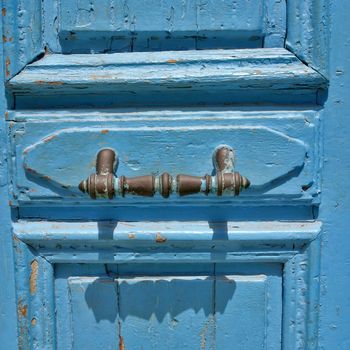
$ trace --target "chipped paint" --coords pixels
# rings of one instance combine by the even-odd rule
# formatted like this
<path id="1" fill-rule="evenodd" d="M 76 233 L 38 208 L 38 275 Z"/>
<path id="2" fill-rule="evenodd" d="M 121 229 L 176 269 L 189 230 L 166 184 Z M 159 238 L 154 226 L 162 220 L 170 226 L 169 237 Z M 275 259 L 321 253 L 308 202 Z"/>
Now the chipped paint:
<path id="1" fill-rule="evenodd" d="M 23 304 L 22 300 L 19 300 L 17 310 L 18 315 L 19 319 L 26 318 L 27 316 L 28 310 L 28 306 L 25 304 Z"/>
<path id="2" fill-rule="evenodd" d="M 107 129 L 103 129 L 101 132 L 101 134 L 106 134 L 110 131 Z"/>
<path id="3" fill-rule="evenodd" d="M 207 345 L 209 345 L 210 350 L 211 349 L 215 349 L 215 342 L 216 344 L 215 336 L 215 332 L 216 322 L 215 315 L 210 314 L 204 324 L 203 327 L 200 332 L 200 345 L 201 345 L 200 349 L 203 350 L 207 349 Z M 207 343 L 210 341 L 210 344 Z"/>
<path id="4" fill-rule="evenodd" d="M 30 291 L 31 295 L 33 295 L 36 293 L 37 287 L 37 282 L 39 266 L 37 260 L 33 260 L 31 263 L 31 269 L 29 281 Z"/>
<path id="5" fill-rule="evenodd" d="M 172 64 L 174 64 L 178 62 L 179 61 L 174 59 L 171 59 L 167 60 L 167 63 Z"/>
<path id="6" fill-rule="evenodd" d="M 37 173 L 38 172 L 33 169 L 27 166 L 27 164 L 24 164 L 23 166 L 24 168 L 28 173 L 37 174 Z"/>
<path id="7" fill-rule="evenodd" d="M 32 326 L 34 327 L 37 323 L 37 322 L 36 318 L 32 318 L 31 323 Z"/>
<path id="8" fill-rule="evenodd" d="M 158 232 L 156 235 L 156 243 L 164 243 L 168 240 Z"/>
<path id="9" fill-rule="evenodd" d="M 124 338 L 121 334 L 121 332 L 122 324 L 120 318 L 118 321 L 118 325 L 119 339 L 119 345 L 118 349 L 121 350 L 125 350 L 125 347 Z M 119 297 L 119 294 L 118 295 Z"/>
<path id="10" fill-rule="evenodd" d="M 45 143 L 49 142 L 58 136 L 54 134 L 49 136 L 48 136 L 42 139 L 43 142 Z"/>
<path id="11" fill-rule="evenodd" d="M 9 116 L 9 112 L 7 110 L 5 113 L 5 120 L 7 120 Z"/>
<path id="12" fill-rule="evenodd" d="M 5 69 L 6 73 L 5 73 L 7 78 L 10 77 L 11 73 L 10 75 L 10 70 L 11 60 L 8 58 L 6 58 L 5 63 Z"/>
<path id="13" fill-rule="evenodd" d="M 42 85 L 44 84 L 56 86 L 57 85 L 63 85 L 64 83 L 65 82 L 55 81 L 47 81 L 41 80 L 37 80 L 36 79 L 35 84 Z"/>
<path id="14" fill-rule="evenodd" d="M 1 13 L 2 11 L 2 16 L 5 17 L 7 12 L 6 8 L 4 7 L 3 6 Z"/>
<path id="15" fill-rule="evenodd" d="M 125 350 L 125 347 L 123 335 L 122 337 L 120 334 L 119 339 L 119 350 Z"/>
<path id="16" fill-rule="evenodd" d="M 129 233 L 128 236 L 129 239 L 135 239 L 136 237 L 137 236 L 133 233 Z"/>

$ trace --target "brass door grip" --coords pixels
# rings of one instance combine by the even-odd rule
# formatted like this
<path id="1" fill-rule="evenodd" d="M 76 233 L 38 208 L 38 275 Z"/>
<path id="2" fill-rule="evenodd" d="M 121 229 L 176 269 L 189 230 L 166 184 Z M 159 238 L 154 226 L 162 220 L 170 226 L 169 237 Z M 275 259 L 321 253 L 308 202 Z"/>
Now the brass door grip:
<path id="1" fill-rule="evenodd" d="M 233 170 L 234 164 L 234 150 L 228 146 L 221 146 L 214 151 L 213 158 L 215 172 L 215 176 L 207 175 L 200 177 L 180 174 L 174 177 L 165 172 L 159 176 L 149 175 L 130 178 L 123 176 L 117 177 L 115 173 L 117 162 L 115 151 L 111 149 L 103 149 L 99 151 L 96 161 L 96 173 L 91 175 L 79 184 L 79 189 L 84 193 L 88 193 L 92 199 L 101 198 L 106 198 L 111 199 L 118 195 L 123 197 L 127 194 L 152 197 L 157 193 L 161 194 L 164 198 L 168 198 L 172 193 L 176 193 L 181 196 L 190 195 L 199 193 L 210 194 L 215 194 L 218 196 L 225 194 L 238 196 L 242 190 L 248 188 L 250 184 L 249 180 Z"/>

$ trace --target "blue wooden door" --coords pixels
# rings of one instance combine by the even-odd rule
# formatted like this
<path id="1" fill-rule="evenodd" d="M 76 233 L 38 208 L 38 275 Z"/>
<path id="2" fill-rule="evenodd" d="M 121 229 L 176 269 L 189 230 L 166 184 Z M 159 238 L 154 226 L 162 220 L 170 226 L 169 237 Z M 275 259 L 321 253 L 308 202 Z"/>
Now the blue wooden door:
<path id="1" fill-rule="evenodd" d="M 349 198 L 347 192 L 349 171 L 347 114 L 350 108 L 347 96 L 350 89 L 349 34 L 346 15 L 350 6 L 333 1 L 239 0 L 177 1 L 95 0 L 2 0 L 1 47 L 1 177 L 0 287 L 1 349 L 144 349 L 243 349 L 349 349 L 350 303 L 346 291 L 350 288 L 347 241 Z"/>

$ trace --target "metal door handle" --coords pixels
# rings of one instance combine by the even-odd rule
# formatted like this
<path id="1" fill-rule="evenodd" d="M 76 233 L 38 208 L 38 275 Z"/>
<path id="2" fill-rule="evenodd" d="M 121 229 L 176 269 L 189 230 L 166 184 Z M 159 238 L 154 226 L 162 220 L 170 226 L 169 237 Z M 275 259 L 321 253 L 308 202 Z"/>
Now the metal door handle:
<path id="1" fill-rule="evenodd" d="M 130 178 L 123 176 L 118 177 L 114 175 L 116 169 L 117 161 L 115 151 L 111 149 L 103 149 L 99 151 L 96 161 L 96 173 L 91 175 L 79 184 L 79 189 L 84 193 L 88 193 L 92 199 L 101 198 L 106 198 L 113 199 L 117 194 L 123 197 L 128 194 L 153 197 L 158 191 L 164 198 L 168 198 L 172 193 L 176 193 L 182 196 L 199 193 L 203 193 L 207 195 L 211 193 L 221 196 L 224 194 L 238 196 L 242 189 L 247 189 L 250 185 L 249 180 L 238 173 L 233 171 L 234 163 L 234 150 L 228 146 L 221 146 L 214 151 L 213 158 L 214 165 L 216 172 L 214 176 L 208 175 L 201 177 L 180 174 L 173 178 L 172 176 L 165 172 L 159 176 L 149 175 Z"/>

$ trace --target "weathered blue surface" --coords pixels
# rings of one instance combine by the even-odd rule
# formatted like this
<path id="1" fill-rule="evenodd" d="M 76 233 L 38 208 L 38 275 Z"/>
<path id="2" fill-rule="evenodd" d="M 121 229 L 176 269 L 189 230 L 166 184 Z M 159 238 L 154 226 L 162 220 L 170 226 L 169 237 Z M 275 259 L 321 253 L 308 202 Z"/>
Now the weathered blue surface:
<path id="1" fill-rule="evenodd" d="M 116 54 L 74 55 L 47 55 L 41 60 L 29 65 L 18 75 L 8 82 L 8 90 L 17 109 L 74 108 L 78 106 L 88 108 L 127 107 L 133 106 L 142 108 L 154 106 L 166 108 L 185 105 L 192 106 L 217 106 L 248 103 L 270 104 L 319 104 L 322 99 L 322 93 L 327 86 L 327 82 L 320 74 L 304 65 L 292 54 L 283 48 L 265 49 L 250 50 L 212 50 L 120 53 Z"/>
<path id="2" fill-rule="evenodd" d="M 227 0 L 192 1 L 184 0 L 180 1 L 158 0 L 147 1 L 133 0 L 124 1 L 118 0 L 50 0 L 45 2 L 44 36 L 50 50 L 68 53 L 88 53 L 134 51 L 153 51 L 219 48 L 274 47 L 283 45 L 286 29 L 286 5 L 284 1 L 266 0 L 241 0 L 232 2 Z"/>
<path id="3" fill-rule="evenodd" d="M 345 2 L 307 0 L 225 1 L 163 1 L 108 1 L 72 1 L 2 0 L 1 80 L 5 83 L 1 87 L 0 224 L 0 326 L 1 349 L 136 349 L 308 349 L 350 349 L 350 302 L 346 291 L 350 289 L 348 235 L 350 200 L 347 189 L 350 167 L 348 153 L 350 72 L 348 16 L 350 5 Z M 252 188 L 241 197 L 232 199 L 201 198 L 165 200 L 118 199 L 112 203 L 90 201 L 75 190 L 77 183 L 93 171 L 95 154 L 100 147 L 111 146 L 121 153 L 118 174 L 133 175 L 162 171 L 185 172 L 201 175 L 212 170 L 211 154 L 217 143 L 226 143 L 237 149 L 237 169 L 252 179 Z"/>
<path id="4" fill-rule="evenodd" d="M 184 110 L 124 112 L 111 111 L 107 112 L 58 112 L 29 114 L 25 112 L 17 113 L 8 117 L 23 121 L 10 124 L 13 160 L 13 203 L 32 204 L 43 202 L 56 205 L 65 202 L 91 202 L 90 198 L 80 192 L 77 187 L 80 181 L 94 171 L 96 154 L 101 147 L 110 147 L 115 149 L 119 156 L 118 175 L 135 176 L 150 174 L 159 174 L 166 171 L 174 175 L 181 173 L 202 176 L 213 173 L 212 153 L 219 144 L 230 144 L 236 151 L 236 169 L 251 181 L 251 188 L 238 198 L 190 196 L 186 198 L 173 198 L 165 200 L 160 197 L 148 199 L 140 197 L 117 198 L 113 201 L 104 201 L 106 205 L 147 203 L 151 205 L 169 202 L 197 204 L 231 202 L 236 204 L 244 202 L 259 204 L 288 203 L 298 200 L 304 202 L 318 202 L 319 184 L 319 145 L 319 114 L 317 110 L 285 111 L 270 111 L 254 109 L 247 111 L 233 111 L 231 107 L 201 111 Z M 69 152 L 70 157 L 58 157 L 54 155 Z M 95 201 L 91 204 L 101 205 L 101 201 Z"/>
<path id="5" fill-rule="evenodd" d="M 2 45 L 0 48 L 0 77 L 1 81 L 0 88 L 0 120 L 0 213 L 1 211 L 0 220 L 0 276 L 0 331 L 1 347 L 11 350 L 17 348 L 17 307 L 14 280 L 14 264 L 12 246 L 11 221 L 11 214 L 8 202 L 8 181 L 7 177 L 8 143 L 5 118 L 6 105 L 4 85 L 5 77 L 5 60 Z M 3 26 L 0 24 L 0 37 L 3 33 Z"/>
<path id="6" fill-rule="evenodd" d="M 48 262 L 56 265 L 55 276 L 56 301 L 58 305 L 58 343 L 61 348 L 70 348 L 73 340 L 95 345 L 104 341 L 94 335 L 107 319 L 116 325 L 113 332 L 107 322 L 105 347 L 111 344 L 136 344 L 137 339 L 146 339 L 150 349 L 164 345 L 151 336 L 164 329 L 157 337 L 163 337 L 165 330 L 169 331 L 167 323 L 174 324 L 170 318 L 179 307 L 182 311 L 176 318 L 178 327 L 191 327 L 198 330 L 197 334 L 190 333 L 167 337 L 173 349 L 177 349 L 179 342 L 188 346 L 195 342 L 201 347 L 203 339 L 208 339 L 203 349 L 207 349 L 237 341 L 243 349 L 257 348 L 280 348 L 281 327 L 285 328 L 282 341 L 285 349 L 294 349 L 297 343 L 306 343 L 314 337 L 317 331 L 311 322 L 306 333 L 304 319 L 314 320 L 317 316 L 314 307 L 318 297 L 304 291 L 315 291 L 318 282 L 311 277 L 318 273 L 320 222 L 287 223 L 267 222 L 246 223 L 236 222 L 209 224 L 205 222 L 111 223 L 78 222 L 74 223 L 20 221 L 13 226 L 16 237 L 31 246 L 45 259 L 39 266 L 43 273 Z M 177 280 L 182 280 L 179 287 L 174 287 L 176 295 L 170 303 L 171 292 L 157 293 L 158 287 L 143 294 L 142 290 L 153 281 L 165 286 Z M 95 293 L 102 296 L 101 283 L 114 283 L 115 289 L 107 286 L 103 289 L 110 306 L 109 310 Z M 281 266 L 287 286 L 284 290 L 290 303 L 281 303 Z M 50 300 L 51 295 L 48 289 L 37 289 L 35 294 Z M 87 327 L 93 327 L 92 337 L 81 331 L 83 319 Z M 210 281 L 214 278 L 212 287 L 203 287 L 197 283 L 204 278 Z M 255 331 L 255 337 L 246 336 L 247 330 L 246 321 Z M 237 281 L 234 293 L 231 287 L 224 284 L 228 280 Z M 125 294 L 124 290 L 136 280 L 141 282 Z M 47 327 L 47 319 L 37 319 Z M 62 337 L 68 330 L 72 337 Z M 197 285 L 203 292 L 194 293 Z M 67 313 L 73 317 L 69 322 L 66 318 Z M 212 299 L 209 294 L 213 288 L 215 292 Z M 32 275 L 31 267 L 24 273 Z M 283 310 L 283 323 L 281 323 L 281 306 Z M 23 247 L 20 243 L 17 251 L 22 251 Z M 235 321 L 241 321 L 231 330 Z M 132 335 L 134 328 L 138 338 Z M 191 313 L 196 309 L 196 317 Z M 82 320 L 75 325 L 74 320 Z M 203 333 L 206 323 L 208 329 Z M 145 328 L 145 332 L 136 332 Z M 191 287 L 191 280 L 196 281 Z M 209 312 L 214 307 L 216 312 Z M 188 338 L 190 343 L 183 343 Z M 224 339 L 232 339 L 229 343 Z"/>

